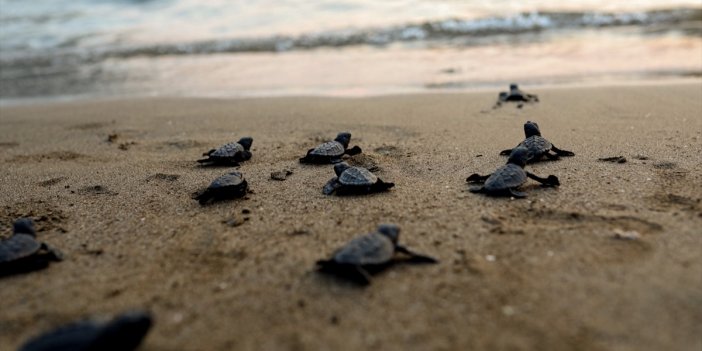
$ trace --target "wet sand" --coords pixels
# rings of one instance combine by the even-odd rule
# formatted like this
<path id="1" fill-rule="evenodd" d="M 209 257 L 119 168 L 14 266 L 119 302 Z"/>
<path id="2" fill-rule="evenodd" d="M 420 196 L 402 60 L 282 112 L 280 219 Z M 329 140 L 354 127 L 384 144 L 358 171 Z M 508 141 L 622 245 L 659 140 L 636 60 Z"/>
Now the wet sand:
<path id="1" fill-rule="evenodd" d="M 519 109 L 511 105 L 492 110 L 496 93 L 412 95 L 351 99 L 322 98 L 202 99 L 134 99 L 1 108 L 0 113 L 0 199 L 0 236 L 10 236 L 11 221 L 23 215 L 36 218 L 40 239 L 62 250 L 67 258 L 43 271 L 0 279 L 0 350 L 12 350 L 38 332 L 87 315 L 107 315 L 132 308 L 149 308 L 157 319 L 141 350 L 566 350 L 696 350 L 702 346 L 702 84 L 526 90 L 538 94 L 542 102 Z M 375 276 L 372 286 L 363 288 L 314 272 L 314 263 L 356 235 L 368 232 L 384 221 L 402 226 L 401 243 L 441 260 L 440 264 L 424 266 L 401 265 Z M 575 152 L 577 156 L 526 167 L 536 175 L 558 175 L 560 188 L 542 188 L 530 180 L 527 199 L 492 198 L 470 193 L 464 179 L 471 173 L 489 173 L 507 160 L 497 153 L 523 140 L 522 123 L 537 120 L 545 137 L 561 148 Z M 352 143 L 365 151 L 348 162 L 376 168 L 380 178 L 397 183 L 391 192 L 364 197 L 326 197 L 320 189 L 334 174 L 330 166 L 305 166 L 296 161 L 307 149 L 346 130 L 353 133 Z M 204 151 L 246 135 L 254 137 L 253 158 L 240 167 L 253 191 L 244 199 L 202 207 L 190 196 L 228 168 L 199 168 L 194 162 Z M 270 180 L 270 173 L 287 169 L 294 172 L 283 181 Z M 625 156 L 626 163 L 597 161 L 610 156 Z M 619 232 L 640 236 L 634 240 L 614 239 Z M 236 227 L 226 223 L 231 218 L 244 223 Z"/>

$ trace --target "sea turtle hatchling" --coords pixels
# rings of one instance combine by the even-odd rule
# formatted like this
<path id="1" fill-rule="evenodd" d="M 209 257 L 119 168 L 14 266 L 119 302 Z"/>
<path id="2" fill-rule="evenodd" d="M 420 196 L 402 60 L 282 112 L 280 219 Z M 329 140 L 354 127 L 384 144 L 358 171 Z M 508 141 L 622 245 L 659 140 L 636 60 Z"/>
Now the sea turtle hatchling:
<path id="1" fill-rule="evenodd" d="M 299 159 L 300 163 L 317 164 L 324 164 L 341 162 L 341 157 L 345 154 L 351 156 L 362 153 L 361 147 L 355 146 L 349 149 L 348 146 L 351 138 L 351 134 L 347 132 L 340 132 L 333 141 L 323 143 L 312 149 L 308 150 L 306 156 Z"/>
<path id="2" fill-rule="evenodd" d="M 338 195 L 355 195 L 366 194 L 385 191 L 395 186 L 394 183 L 384 182 L 366 168 L 349 166 L 346 162 L 341 162 L 334 165 L 334 170 L 337 176 L 328 181 L 323 188 L 323 194 L 328 195 L 335 193 Z"/>
<path id="3" fill-rule="evenodd" d="M 236 171 L 232 171 L 215 179 L 208 187 L 208 188 L 196 195 L 195 198 L 202 205 L 212 202 L 242 197 L 247 193 L 248 185 L 241 172 Z"/>
<path id="4" fill-rule="evenodd" d="M 535 122 L 527 121 L 524 125 L 524 130 L 526 139 L 520 143 L 517 147 L 525 147 L 528 151 L 527 163 L 535 162 L 540 160 L 544 157 L 553 160 L 557 159 L 561 156 L 574 156 L 574 152 L 559 149 L 546 139 L 542 137 L 538 124 Z M 500 152 L 500 155 L 510 155 L 513 149 L 507 149 Z"/>
<path id="5" fill-rule="evenodd" d="M 215 165 L 238 166 L 240 162 L 248 160 L 253 156 L 250 150 L 253 140 L 251 137 L 243 137 L 237 142 L 228 143 L 216 149 L 212 149 L 202 155 L 208 157 L 197 161 L 197 162 L 205 165 Z"/>
<path id="6" fill-rule="evenodd" d="M 500 92 L 497 99 L 496 107 L 506 102 L 513 102 L 524 103 L 539 102 L 538 96 L 533 94 L 529 94 L 524 92 L 520 89 L 516 83 L 512 83 L 509 87 L 510 88 L 509 92 Z"/>
<path id="7" fill-rule="evenodd" d="M 396 224 L 384 224 L 379 226 L 375 232 L 356 237 L 333 253 L 330 259 L 317 261 L 317 266 L 321 272 L 333 274 L 364 285 L 371 284 L 371 274 L 382 270 L 397 262 L 420 263 L 438 263 L 434 258 L 416 253 L 398 244 L 400 229 Z M 403 254 L 408 258 L 399 261 L 396 257 L 397 252 Z"/>
<path id="8" fill-rule="evenodd" d="M 13 235 L 5 240 L 0 241 L 0 276 L 3 276 L 27 272 L 35 270 L 39 270 L 47 267 L 51 261 L 62 261 L 62 255 L 59 251 L 42 242 L 37 241 L 32 219 L 26 218 L 22 218 L 15 221 L 13 227 Z"/>
<path id="9" fill-rule="evenodd" d="M 121 314 L 109 321 L 89 320 L 78 321 L 62 326 L 31 339 L 24 344 L 18 351 L 128 351 L 135 350 L 141 343 L 152 325 L 152 318 L 149 312 L 141 311 L 134 311 Z"/>
<path id="10" fill-rule="evenodd" d="M 545 186 L 556 186 L 560 185 L 558 178 L 554 175 L 550 175 L 546 178 L 542 178 L 524 170 L 529 151 L 521 146 L 513 150 L 506 165 L 502 166 L 490 175 L 483 176 L 476 174 L 469 176 L 466 181 L 470 183 L 477 183 L 484 182 L 483 186 L 479 187 L 471 187 L 470 191 L 476 193 L 486 193 L 487 195 L 502 196 L 512 196 L 516 198 L 522 198 L 526 197 L 526 193 L 515 190 L 527 181 L 527 177 L 535 180 L 541 183 Z"/>

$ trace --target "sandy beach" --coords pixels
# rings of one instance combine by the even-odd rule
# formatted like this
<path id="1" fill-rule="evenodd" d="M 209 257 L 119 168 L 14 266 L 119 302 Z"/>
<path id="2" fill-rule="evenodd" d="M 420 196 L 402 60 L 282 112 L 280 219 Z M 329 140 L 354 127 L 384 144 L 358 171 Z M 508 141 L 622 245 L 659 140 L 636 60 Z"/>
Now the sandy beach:
<path id="1" fill-rule="evenodd" d="M 0 108 L 0 237 L 10 236 L 12 220 L 26 215 L 35 219 L 40 239 L 62 250 L 66 259 L 42 271 L 0 279 L 0 350 L 14 350 L 37 333 L 76 319 L 137 308 L 151 309 L 157 321 L 140 350 L 702 350 L 702 84 L 697 80 L 689 84 L 660 84 L 646 86 L 530 89 L 542 102 L 519 109 L 512 105 L 492 109 L 498 91 L 454 94 L 426 94 L 362 98 L 150 99 L 91 101 Z M 401 243 L 439 259 L 440 264 L 419 266 L 400 265 L 375 276 L 372 286 L 364 288 L 314 272 L 315 263 L 351 239 L 389 221 L 402 226 Z M 527 199 L 492 198 L 470 193 L 465 178 L 472 173 L 488 174 L 507 161 L 498 151 L 513 147 L 523 139 L 522 124 L 528 120 L 539 122 L 544 137 L 577 156 L 526 166 L 533 174 L 559 176 L 561 187 L 544 189 L 531 180 L 525 188 Z M 331 197 L 321 194 L 322 185 L 334 175 L 331 166 L 300 165 L 297 160 L 310 148 L 342 131 L 349 131 L 364 153 L 347 159 L 349 163 L 377 169 L 376 175 L 397 185 L 387 193 L 361 197 Z M 253 158 L 239 167 L 252 191 L 246 198 L 202 207 L 191 196 L 229 168 L 200 168 L 195 161 L 205 151 L 244 136 L 253 136 Z M 270 173 L 287 169 L 293 172 L 283 181 L 271 180 Z M 610 156 L 625 156 L 626 163 L 597 161 Z M 636 235 L 636 240 L 617 240 L 616 234 Z"/>

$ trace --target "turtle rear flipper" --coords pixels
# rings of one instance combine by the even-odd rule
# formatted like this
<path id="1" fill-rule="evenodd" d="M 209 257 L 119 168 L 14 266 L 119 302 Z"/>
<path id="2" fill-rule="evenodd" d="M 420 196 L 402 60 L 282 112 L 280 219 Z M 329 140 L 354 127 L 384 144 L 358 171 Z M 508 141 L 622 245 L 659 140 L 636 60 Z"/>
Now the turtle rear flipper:
<path id="1" fill-rule="evenodd" d="M 353 146 L 355 147 L 345 150 L 345 154 L 352 156 L 362 153 L 362 149 L 358 146 Z"/>
<path id="2" fill-rule="evenodd" d="M 555 153 L 550 153 L 552 152 L 548 151 L 544 153 L 540 156 L 544 156 L 550 160 L 556 160 L 560 159 L 559 155 Z M 535 158 L 529 161 L 533 162 L 538 160 Z"/>
<path id="3" fill-rule="evenodd" d="M 507 156 L 511 153 L 513 149 L 504 149 L 506 150 L 502 150 L 499 154 L 500 155 L 507 155 Z"/>
<path id="4" fill-rule="evenodd" d="M 575 154 L 574 153 L 570 151 L 564 150 L 559 149 L 553 145 L 552 146 L 551 150 L 555 152 L 558 156 L 575 156 Z"/>
<path id="5" fill-rule="evenodd" d="M 424 255 L 416 253 L 410 250 L 405 247 L 400 245 L 396 245 L 395 250 L 406 255 L 410 257 L 406 262 L 413 263 L 427 263 L 431 264 L 438 263 L 438 260 L 429 256 Z"/>

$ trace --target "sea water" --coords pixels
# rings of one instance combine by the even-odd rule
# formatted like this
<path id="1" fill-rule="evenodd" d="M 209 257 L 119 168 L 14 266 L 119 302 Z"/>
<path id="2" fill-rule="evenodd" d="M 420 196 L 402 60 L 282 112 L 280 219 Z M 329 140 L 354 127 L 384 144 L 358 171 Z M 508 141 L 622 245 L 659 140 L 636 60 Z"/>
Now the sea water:
<path id="1" fill-rule="evenodd" d="M 567 1 L 561 0 L 389 0 L 385 1 L 281 0 L 198 1 L 190 0 L 76 0 L 69 2 L 50 0 L 0 0 L 0 101 L 20 101 L 24 99 L 162 96 L 213 96 L 224 97 L 292 95 L 350 96 L 501 87 L 513 81 L 526 85 L 602 83 L 699 76 L 702 71 L 702 5 L 699 0 L 675 1 L 653 0 L 628 1 L 598 0 Z"/>

